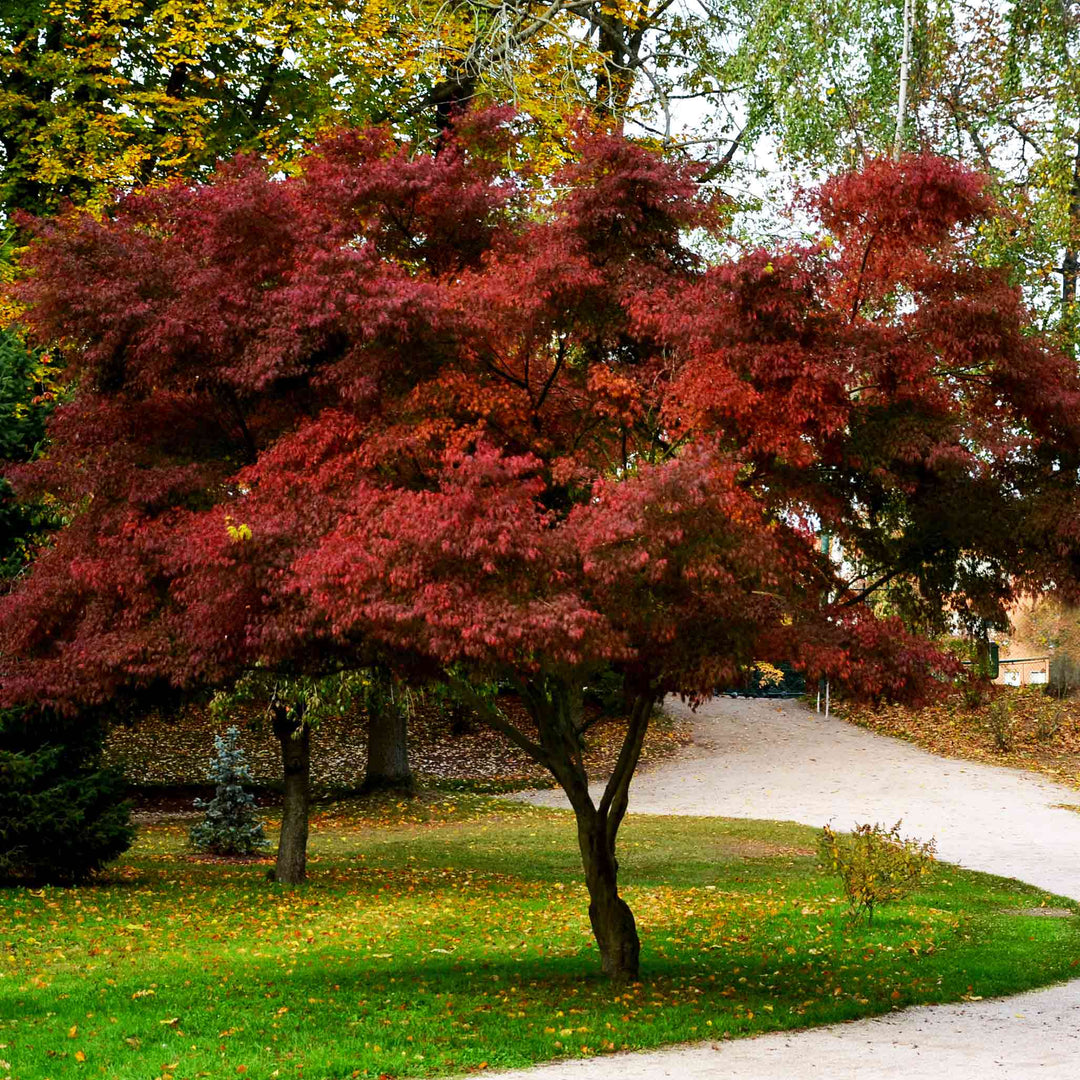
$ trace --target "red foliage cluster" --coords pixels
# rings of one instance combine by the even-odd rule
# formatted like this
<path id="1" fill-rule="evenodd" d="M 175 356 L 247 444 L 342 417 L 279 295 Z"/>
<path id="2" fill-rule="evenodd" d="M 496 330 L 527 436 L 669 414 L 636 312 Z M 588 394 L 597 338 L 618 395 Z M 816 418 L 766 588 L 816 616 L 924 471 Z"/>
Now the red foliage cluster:
<path id="1" fill-rule="evenodd" d="M 1025 580 L 1071 580 L 1077 523 L 1080 387 L 1071 363 L 1027 334 L 1020 299 L 1001 274 L 979 267 L 966 255 L 965 235 L 991 209 L 979 178 L 933 157 L 874 163 L 824 185 L 813 204 L 829 234 L 822 243 L 705 267 L 685 241 L 691 230 L 717 230 L 720 217 L 685 170 L 613 135 L 590 135 L 552 189 L 527 186 L 504 169 L 513 125 L 498 111 L 465 119 L 436 155 L 409 153 L 380 132 L 343 133 L 316 150 L 299 175 L 279 179 L 248 158 L 223 166 L 210 184 L 154 190 L 124 199 L 104 221 L 80 214 L 40 224 L 19 293 L 38 338 L 63 343 L 80 383 L 75 402 L 56 412 L 48 457 L 15 471 L 19 484 L 60 495 L 74 519 L 1 605 L 4 699 L 69 707 L 106 701 L 123 686 L 220 681 L 258 662 L 305 670 L 375 644 L 440 665 L 464 664 L 476 673 L 570 677 L 606 660 L 625 670 L 633 685 L 696 694 L 733 681 L 754 656 L 787 654 L 868 694 L 917 695 L 940 658 L 892 622 L 877 622 L 813 542 L 818 526 L 838 535 L 875 576 L 917 579 L 925 601 L 986 618 Z"/>

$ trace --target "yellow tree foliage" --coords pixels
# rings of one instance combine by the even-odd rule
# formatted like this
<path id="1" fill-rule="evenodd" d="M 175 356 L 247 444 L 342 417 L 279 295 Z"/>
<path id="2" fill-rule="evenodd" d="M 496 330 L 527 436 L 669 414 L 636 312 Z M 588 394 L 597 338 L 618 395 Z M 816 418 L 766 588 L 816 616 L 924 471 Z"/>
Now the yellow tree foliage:
<path id="1" fill-rule="evenodd" d="M 410 61 L 410 33 L 403 33 L 401 9 L 381 0 L 359 6 L 330 0 L 281 0 L 267 4 L 250 0 L 39 0 L 3 17 L 0 122 L 4 154 L 4 206 L 49 211 L 64 197 L 91 204 L 108 196 L 111 190 L 171 175 L 199 175 L 219 158 L 247 148 L 284 161 L 321 125 L 339 116 L 363 114 L 392 96 Z"/>
<path id="2" fill-rule="evenodd" d="M 0 206 L 48 213 L 66 198 L 90 207 L 111 197 L 111 192 L 175 175 L 198 176 L 238 150 L 253 150 L 285 165 L 321 129 L 338 122 L 389 121 L 418 141 L 442 126 L 455 106 L 478 100 L 513 103 L 534 126 L 540 167 L 559 157 L 567 118 L 586 106 L 618 117 L 637 107 L 630 94 L 647 58 L 646 34 L 659 28 L 668 5 L 609 0 L 590 5 L 573 0 L 444 3 L 432 0 L 15 0 L 0 11 Z"/>

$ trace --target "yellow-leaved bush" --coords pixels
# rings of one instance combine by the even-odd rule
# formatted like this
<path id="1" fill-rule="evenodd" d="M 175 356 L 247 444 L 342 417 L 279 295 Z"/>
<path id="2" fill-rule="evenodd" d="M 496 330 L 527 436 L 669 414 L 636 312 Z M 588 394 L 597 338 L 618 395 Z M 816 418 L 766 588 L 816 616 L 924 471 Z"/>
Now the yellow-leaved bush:
<path id="1" fill-rule="evenodd" d="M 866 916 L 868 924 L 872 924 L 874 912 L 878 906 L 904 898 L 926 881 L 932 872 L 936 857 L 936 844 L 933 838 L 925 842 L 900 835 L 901 820 L 890 828 L 877 824 L 860 824 L 849 834 L 836 833 L 828 824 L 823 828 L 819 844 L 819 856 L 824 865 L 840 876 L 853 919 Z"/>

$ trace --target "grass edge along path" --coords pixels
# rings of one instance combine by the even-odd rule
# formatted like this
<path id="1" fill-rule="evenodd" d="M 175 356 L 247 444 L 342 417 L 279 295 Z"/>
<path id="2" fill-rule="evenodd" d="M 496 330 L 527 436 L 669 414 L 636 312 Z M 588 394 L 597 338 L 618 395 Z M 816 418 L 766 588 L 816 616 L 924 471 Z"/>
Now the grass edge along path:
<path id="1" fill-rule="evenodd" d="M 813 852 L 817 831 L 789 823 L 707 818 L 630 817 L 621 846 L 623 888 L 643 932 L 643 980 L 616 987 L 599 978 L 570 814 L 471 796 L 439 796 L 423 805 L 345 803 L 323 812 L 314 825 L 310 884 L 290 891 L 267 882 L 262 864 L 197 863 L 186 853 L 183 826 L 163 823 L 144 829 L 135 848 L 100 884 L 77 889 L 3 890 L 0 899 L 0 1076 L 19 1080 L 300 1077 L 306 1080 L 443 1075 L 830 1023 L 913 1005 L 1015 993 L 1080 974 L 1080 918 L 1035 917 L 1014 912 L 1042 906 L 1080 912 L 1080 905 L 1019 883 L 940 864 L 932 884 L 909 901 L 880 911 L 872 927 L 849 922 L 838 881 L 819 866 Z"/>

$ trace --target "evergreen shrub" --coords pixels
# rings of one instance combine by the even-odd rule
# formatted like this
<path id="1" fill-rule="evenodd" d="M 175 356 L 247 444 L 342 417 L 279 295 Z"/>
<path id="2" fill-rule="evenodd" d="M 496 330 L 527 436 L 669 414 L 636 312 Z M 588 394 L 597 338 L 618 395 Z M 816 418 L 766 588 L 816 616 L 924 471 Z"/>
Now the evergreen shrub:
<path id="1" fill-rule="evenodd" d="M 266 846 L 267 842 L 261 821 L 257 817 L 254 796 L 242 786 L 253 779 L 243 751 L 238 744 L 239 730 L 233 726 L 228 728 L 224 736 L 215 736 L 215 754 L 210 763 L 209 779 L 216 784 L 215 796 L 209 801 L 195 800 L 195 809 L 203 811 L 205 817 L 190 830 L 190 841 L 195 850 L 218 855 L 245 856 L 260 853 Z"/>
<path id="2" fill-rule="evenodd" d="M 42 713 L 11 710 L 0 713 L 0 882 L 7 884 L 68 884 L 82 880 L 122 854 L 131 844 L 136 833 L 130 819 L 131 804 L 125 798 L 127 784 L 120 771 L 101 765 L 105 731 L 99 723 Z"/>

